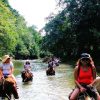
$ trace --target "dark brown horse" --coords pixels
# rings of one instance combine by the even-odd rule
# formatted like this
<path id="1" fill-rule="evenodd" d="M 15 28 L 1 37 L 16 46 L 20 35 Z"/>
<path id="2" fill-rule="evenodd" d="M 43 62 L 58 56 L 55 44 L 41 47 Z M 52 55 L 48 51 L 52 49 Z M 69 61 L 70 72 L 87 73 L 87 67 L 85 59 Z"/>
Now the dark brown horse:
<path id="1" fill-rule="evenodd" d="M 55 75 L 55 69 L 54 71 L 53 67 L 49 67 L 46 71 L 46 75 L 48 76 L 51 75 Z"/>
<path id="2" fill-rule="evenodd" d="M 81 92 L 77 98 L 77 100 L 97 100 L 96 97 L 91 96 L 86 92 L 82 93 Z"/>
<path id="3" fill-rule="evenodd" d="M 18 99 L 19 98 L 18 94 L 17 89 L 14 85 L 14 83 L 10 82 L 5 79 L 1 79 L 0 82 L 0 96 L 2 99 L 0 100 L 4 100 L 6 98 L 9 100 L 11 100 L 12 94 L 14 97 L 14 99 Z"/>
<path id="4" fill-rule="evenodd" d="M 95 90 L 94 87 L 90 86 L 92 87 L 88 87 L 87 85 L 82 85 L 85 89 L 86 87 L 86 91 L 79 93 L 77 99 L 74 100 L 97 100 L 97 95 Z M 72 89 L 72 91 L 69 95 L 69 100 L 70 100 L 70 97 L 73 91 Z"/>
<path id="5" fill-rule="evenodd" d="M 33 73 L 29 71 L 23 71 L 21 72 L 22 82 L 28 82 L 33 80 Z"/>

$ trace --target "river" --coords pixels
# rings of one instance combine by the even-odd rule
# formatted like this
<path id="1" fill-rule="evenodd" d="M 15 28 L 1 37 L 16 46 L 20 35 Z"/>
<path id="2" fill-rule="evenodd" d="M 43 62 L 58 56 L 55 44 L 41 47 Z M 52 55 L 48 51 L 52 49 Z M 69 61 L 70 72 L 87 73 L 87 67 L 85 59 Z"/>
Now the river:
<path id="1" fill-rule="evenodd" d="M 31 60 L 32 71 L 34 76 L 33 79 L 34 80 L 30 83 L 26 84 L 25 85 L 22 81 L 21 75 L 17 75 L 16 77 L 18 86 L 19 100 L 68 100 L 68 96 L 74 86 L 73 77 L 73 69 L 70 65 L 64 64 L 59 64 L 61 65 L 55 68 L 56 72 L 55 76 L 46 76 L 46 72 L 47 64 L 39 62 L 33 61 Z"/>

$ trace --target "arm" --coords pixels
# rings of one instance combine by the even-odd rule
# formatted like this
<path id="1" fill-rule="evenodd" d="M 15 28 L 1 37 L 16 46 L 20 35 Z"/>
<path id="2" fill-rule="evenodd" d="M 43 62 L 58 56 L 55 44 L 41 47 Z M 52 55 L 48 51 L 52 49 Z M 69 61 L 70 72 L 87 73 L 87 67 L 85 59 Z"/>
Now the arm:
<path id="1" fill-rule="evenodd" d="M 29 67 L 31 71 L 32 66 L 31 68 L 31 65 Z"/>
<path id="2" fill-rule="evenodd" d="M 32 68 L 30 65 L 30 70 Z"/>
<path id="3" fill-rule="evenodd" d="M 10 63 L 11 69 L 11 74 L 13 74 L 14 70 L 14 66 L 12 62 Z"/>
<path id="4" fill-rule="evenodd" d="M 1 79 L 3 75 L 2 70 L 2 68 L 0 68 L 0 79 Z"/>
<path id="5" fill-rule="evenodd" d="M 95 66 L 92 67 L 93 73 L 93 78 L 95 81 L 96 77 L 96 70 Z"/>
<path id="6" fill-rule="evenodd" d="M 11 69 L 11 73 L 12 75 L 14 71 L 14 67 L 12 67 Z"/>
<path id="7" fill-rule="evenodd" d="M 96 68 L 94 64 L 94 62 L 91 57 L 90 60 L 92 62 L 90 62 L 92 69 L 93 79 L 96 79 Z"/>
<path id="8" fill-rule="evenodd" d="M 3 68 L 1 63 L 0 66 L 0 80 L 3 76 Z"/>
<path id="9" fill-rule="evenodd" d="M 78 78 L 78 66 L 76 66 L 74 70 L 74 78 L 76 86 L 78 86 L 80 89 L 81 86 L 77 80 Z"/>
<path id="10" fill-rule="evenodd" d="M 93 86 L 95 83 L 97 79 L 96 78 L 96 70 L 95 66 L 92 66 L 92 70 L 93 78 L 93 82 L 87 86 Z"/>

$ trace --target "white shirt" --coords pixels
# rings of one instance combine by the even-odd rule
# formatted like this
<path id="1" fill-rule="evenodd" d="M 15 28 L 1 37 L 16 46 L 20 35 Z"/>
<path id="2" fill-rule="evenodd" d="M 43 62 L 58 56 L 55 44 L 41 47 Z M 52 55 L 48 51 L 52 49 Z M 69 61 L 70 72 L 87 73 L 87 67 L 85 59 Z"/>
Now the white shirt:
<path id="1" fill-rule="evenodd" d="M 2 63 L 0 66 L 2 69 L 3 70 L 3 74 L 11 74 L 11 68 L 13 68 L 14 67 L 12 62 L 8 63 Z"/>
<path id="2" fill-rule="evenodd" d="M 25 64 L 24 67 L 25 70 L 31 70 L 31 68 L 30 64 Z"/>

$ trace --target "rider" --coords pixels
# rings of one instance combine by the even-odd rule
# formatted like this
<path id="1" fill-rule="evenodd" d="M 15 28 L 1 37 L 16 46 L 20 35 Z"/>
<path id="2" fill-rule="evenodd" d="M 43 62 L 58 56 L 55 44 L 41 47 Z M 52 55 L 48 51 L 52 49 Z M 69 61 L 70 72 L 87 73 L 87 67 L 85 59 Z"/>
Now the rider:
<path id="1" fill-rule="evenodd" d="M 24 69 L 25 71 L 29 71 L 30 73 L 31 69 L 31 66 L 29 60 L 26 60 L 26 61 L 24 65 Z"/>
<path id="2" fill-rule="evenodd" d="M 24 71 L 22 71 L 22 82 L 25 82 L 28 77 L 29 79 L 31 77 L 32 80 L 33 75 L 31 71 L 31 67 L 29 59 L 28 61 L 27 59 L 24 65 Z M 25 77 L 26 75 L 27 77 L 26 79 Z"/>
<path id="3" fill-rule="evenodd" d="M 52 66 L 53 70 L 56 66 L 56 62 L 54 57 L 53 57 L 49 60 L 48 64 L 48 68 L 51 68 Z"/>
<path id="4" fill-rule="evenodd" d="M 16 84 L 16 80 L 13 74 L 14 70 L 14 66 L 11 60 L 11 57 L 8 55 L 4 55 L 2 59 L 2 64 L 1 62 L 0 68 L 2 72 L 3 77 L 9 79 L 7 80 L 14 83 L 15 86 Z"/>
<path id="5" fill-rule="evenodd" d="M 74 75 L 76 87 L 75 88 L 70 94 L 69 99 L 72 100 L 76 100 L 76 99 L 79 94 L 79 93 L 87 91 L 89 91 L 89 88 L 92 87 L 95 92 L 93 93 L 96 94 L 97 100 L 100 100 L 99 94 L 93 86 L 94 83 L 96 79 L 96 69 L 94 65 L 94 63 L 90 55 L 91 54 L 86 53 L 82 53 L 81 56 L 81 57 L 77 62 L 77 64 L 74 71 Z"/>

